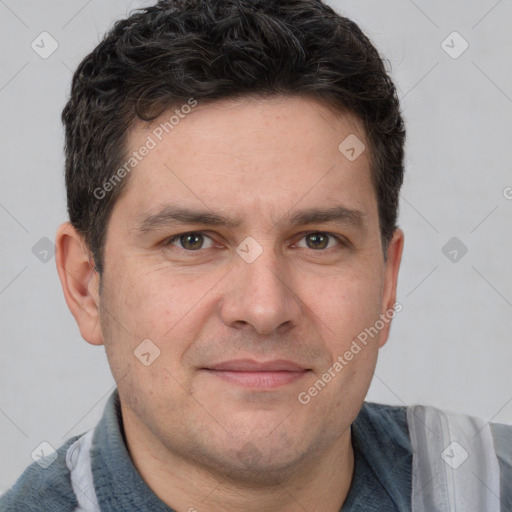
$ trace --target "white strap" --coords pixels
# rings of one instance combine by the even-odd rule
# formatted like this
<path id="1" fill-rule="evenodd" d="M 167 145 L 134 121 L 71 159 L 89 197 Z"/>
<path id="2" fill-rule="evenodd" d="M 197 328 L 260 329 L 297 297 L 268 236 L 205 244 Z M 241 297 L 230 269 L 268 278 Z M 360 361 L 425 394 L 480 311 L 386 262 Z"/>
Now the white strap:
<path id="1" fill-rule="evenodd" d="M 407 418 L 413 454 L 412 499 L 412 512 L 500 512 L 500 470 L 489 425 L 482 420 L 461 414 L 448 413 L 432 407 L 415 406 L 407 408 Z"/>
<path id="2" fill-rule="evenodd" d="M 99 512 L 100 510 L 94 488 L 91 465 L 90 452 L 94 430 L 90 430 L 74 442 L 68 449 L 66 455 L 66 464 L 70 472 L 72 486 L 78 502 L 78 506 L 74 512 Z"/>

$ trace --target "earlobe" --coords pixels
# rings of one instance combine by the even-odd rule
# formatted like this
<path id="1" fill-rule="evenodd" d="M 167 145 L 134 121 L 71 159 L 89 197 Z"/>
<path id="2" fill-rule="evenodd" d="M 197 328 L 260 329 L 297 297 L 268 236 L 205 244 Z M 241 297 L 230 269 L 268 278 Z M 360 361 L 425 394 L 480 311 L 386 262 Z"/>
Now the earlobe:
<path id="1" fill-rule="evenodd" d="M 400 229 L 396 229 L 389 244 L 387 252 L 387 258 L 384 271 L 384 282 L 382 302 L 382 315 L 384 315 L 384 327 L 380 334 L 379 346 L 382 347 L 386 342 L 389 335 L 392 319 L 401 308 L 395 308 L 398 277 L 404 245 L 404 232 Z"/>
<path id="2" fill-rule="evenodd" d="M 67 304 L 76 321 L 82 336 L 86 341 L 94 345 L 103 345 L 103 336 L 101 330 L 99 311 L 99 276 L 94 267 L 92 258 L 83 238 L 68 221 L 59 227 L 56 237 L 56 261 L 57 269 Z"/>

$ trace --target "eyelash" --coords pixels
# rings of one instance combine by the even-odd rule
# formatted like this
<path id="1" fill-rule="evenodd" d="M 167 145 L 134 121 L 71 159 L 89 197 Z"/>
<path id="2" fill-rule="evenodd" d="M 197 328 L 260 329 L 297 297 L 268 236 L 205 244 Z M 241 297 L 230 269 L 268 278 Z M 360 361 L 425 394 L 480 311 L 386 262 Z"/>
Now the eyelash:
<path id="1" fill-rule="evenodd" d="M 167 239 L 161 244 L 165 247 L 172 246 L 174 241 L 179 241 L 180 237 L 186 235 L 199 234 L 213 241 L 214 240 L 203 231 L 191 231 L 189 232 L 185 232 L 175 235 Z M 345 239 L 341 237 L 331 233 L 322 231 L 310 231 L 303 234 L 299 241 L 310 235 L 314 234 L 318 234 L 325 235 L 336 240 L 341 247 L 347 247 L 348 243 Z M 175 247 L 186 252 L 193 253 L 200 253 L 207 249 L 190 250 L 180 247 Z M 321 252 L 327 252 L 334 247 L 327 247 L 329 248 L 314 250 L 316 249 L 311 249 L 312 251 Z"/>

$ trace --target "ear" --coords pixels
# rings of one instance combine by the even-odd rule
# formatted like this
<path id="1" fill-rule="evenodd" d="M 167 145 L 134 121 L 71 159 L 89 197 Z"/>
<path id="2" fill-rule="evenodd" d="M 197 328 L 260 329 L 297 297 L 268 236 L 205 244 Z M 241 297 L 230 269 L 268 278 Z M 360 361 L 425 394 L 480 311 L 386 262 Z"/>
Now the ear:
<path id="1" fill-rule="evenodd" d="M 83 238 L 68 221 L 59 227 L 56 237 L 56 261 L 57 269 L 67 304 L 76 321 L 82 336 L 85 340 L 93 345 L 103 345 L 103 336 L 101 330 L 99 312 L 99 283 L 100 277 L 95 268 L 92 256 Z"/>
<path id="2" fill-rule="evenodd" d="M 404 232 L 400 229 L 396 229 L 389 244 L 387 252 L 387 258 L 384 270 L 384 281 L 382 303 L 382 313 L 384 321 L 384 326 L 380 333 L 379 346 L 382 347 L 386 342 L 389 335 L 391 324 L 391 319 L 396 315 L 392 311 L 401 312 L 401 304 L 395 307 L 398 276 L 400 267 L 404 244 Z"/>

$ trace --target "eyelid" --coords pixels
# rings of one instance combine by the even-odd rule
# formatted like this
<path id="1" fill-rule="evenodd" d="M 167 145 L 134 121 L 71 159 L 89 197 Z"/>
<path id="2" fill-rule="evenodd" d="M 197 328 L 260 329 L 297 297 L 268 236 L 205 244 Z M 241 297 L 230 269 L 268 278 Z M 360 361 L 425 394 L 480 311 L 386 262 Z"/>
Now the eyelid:
<path id="1" fill-rule="evenodd" d="M 164 240 L 162 243 L 163 247 L 171 246 L 171 245 L 177 248 L 187 252 L 193 253 L 197 253 L 201 252 L 206 249 L 203 248 L 195 250 L 188 250 L 184 248 L 176 246 L 173 242 L 178 241 L 182 236 L 192 234 L 199 234 L 206 238 L 210 239 L 213 244 L 214 242 L 211 236 L 207 235 L 205 231 L 186 231 L 181 233 L 174 235 Z"/>
<path id="2" fill-rule="evenodd" d="M 341 236 L 327 231 L 315 230 L 311 230 L 300 234 L 299 242 L 307 236 L 313 234 L 320 234 L 325 235 L 336 240 L 339 246 L 345 247 L 349 244 L 348 240 Z M 330 247 L 327 249 L 322 249 L 316 252 L 325 252 L 329 249 L 331 249 L 334 247 Z M 314 250 L 316 249 L 311 249 Z"/>

